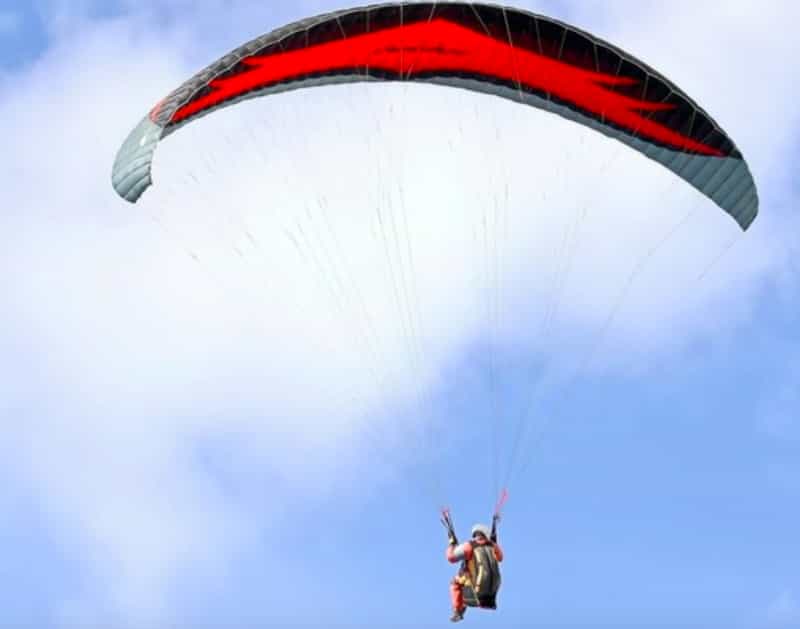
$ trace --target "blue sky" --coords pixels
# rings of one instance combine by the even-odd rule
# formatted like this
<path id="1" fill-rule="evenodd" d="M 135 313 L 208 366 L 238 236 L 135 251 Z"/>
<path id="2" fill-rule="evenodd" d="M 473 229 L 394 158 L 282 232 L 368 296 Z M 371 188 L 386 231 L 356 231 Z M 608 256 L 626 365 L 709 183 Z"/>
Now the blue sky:
<path id="1" fill-rule="evenodd" d="M 499 612 L 467 616 L 477 626 L 800 628 L 800 347 L 797 249 L 798 47 L 790 27 L 800 16 L 794 3 L 632 3 L 523 2 L 519 6 L 569 21 L 629 50 L 676 81 L 720 122 L 747 156 L 760 190 L 761 214 L 746 235 L 715 207 L 662 168 L 592 132 L 512 104 L 449 90 L 402 86 L 327 88 L 251 101 L 191 124 L 158 147 L 154 186 L 135 207 L 116 198 L 108 178 L 118 144 L 151 105 L 191 73 L 243 41 L 294 19 L 338 7 L 331 2 L 150 2 L 6 2 L 0 10 L 0 116 L 7 124 L 0 291 L 0 627 L 162 626 L 433 627 L 447 624 L 449 566 L 435 506 L 448 502 L 460 532 L 486 518 L 511 463 L 513 475 L 501 537 L 507 554 Z M 397 241 L 381 233 L 381 221 L 404 218 Z M 525 419 L 519 458 L 513 458 L 519 416 Z"/>

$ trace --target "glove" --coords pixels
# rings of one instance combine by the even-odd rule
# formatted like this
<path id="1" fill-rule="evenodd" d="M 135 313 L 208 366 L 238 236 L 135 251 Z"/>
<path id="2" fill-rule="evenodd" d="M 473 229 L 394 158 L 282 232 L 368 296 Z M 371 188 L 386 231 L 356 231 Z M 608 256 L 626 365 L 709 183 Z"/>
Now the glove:
<path id="1" fill-rule="evenodd" d="M 448 541 L 450 546 L 454 546 L 457 545 L 457 540 L 454 534 L 449 532 L 448 537 Z"/>

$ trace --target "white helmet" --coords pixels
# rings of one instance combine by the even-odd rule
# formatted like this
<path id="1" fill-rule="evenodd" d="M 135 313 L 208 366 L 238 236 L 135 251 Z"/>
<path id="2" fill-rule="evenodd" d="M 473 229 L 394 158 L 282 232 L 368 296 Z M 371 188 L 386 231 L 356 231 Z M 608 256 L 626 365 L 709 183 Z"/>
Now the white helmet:
<path id="1" fill-rule="evenodd" d="M 479 533 L 483 535 L 488 541 L 491 535 L 490 530 L 486 525 L 480 524 L 475 524 L 472 528 L 471 533 L 472 537 Z"/>

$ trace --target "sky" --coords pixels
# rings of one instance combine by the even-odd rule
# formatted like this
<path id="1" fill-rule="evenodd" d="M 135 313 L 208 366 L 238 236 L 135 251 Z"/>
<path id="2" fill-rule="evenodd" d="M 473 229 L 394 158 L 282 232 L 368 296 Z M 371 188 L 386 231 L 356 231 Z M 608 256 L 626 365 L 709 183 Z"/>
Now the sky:
<path id="1" fill-rule="evenodd" d="M 516 6 L 560 19 L 614 43 L 674 80 L 732 136 L 754 172 L 761 212 L 748 232 L 669 171 L 600 134 L 533 108 L 455 89 L 403 84 L 328 86 L 245 101 L 188 125 L 158 145 L 152 186 L 135 206 L 120 199 L 110 185 L 111 164 L 121 142 L 151 106 L 190 75 L 241 43 L 295 19 L 341 7 L 331 2 L 184 1 L 5 0 L 0 7 L 0 120 L 5 121 L 0 240 L 0 627 L 437 627 L 448 623 L 450 575 L 438 509 L 449 505 L 460 536 L 489 519 L 500 488 L 509 488 L 499 536 L 506 554 L 498 612 L 467 612 L 469 626 L 794 629 L 800 627 L 800 347 L 795 164 L 800 160 L 800 47 L 792 29 L 800 17 L 796 2 L 519 2 Z"/>

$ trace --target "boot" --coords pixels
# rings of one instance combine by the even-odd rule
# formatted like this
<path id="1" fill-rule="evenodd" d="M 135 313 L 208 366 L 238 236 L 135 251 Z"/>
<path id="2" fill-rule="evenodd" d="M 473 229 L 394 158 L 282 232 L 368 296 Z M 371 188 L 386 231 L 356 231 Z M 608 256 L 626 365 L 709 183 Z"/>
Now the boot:
<path id="1" fill-rule="evenodd" d="M 458 622 L 463 620 L 466 608 L 462 608 L 458 609 L 454 609 L 453 614 L 450 618 L 450 622 Z"/>

